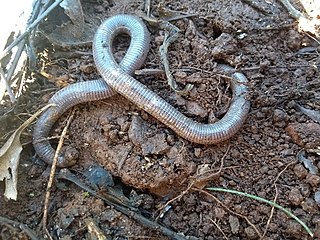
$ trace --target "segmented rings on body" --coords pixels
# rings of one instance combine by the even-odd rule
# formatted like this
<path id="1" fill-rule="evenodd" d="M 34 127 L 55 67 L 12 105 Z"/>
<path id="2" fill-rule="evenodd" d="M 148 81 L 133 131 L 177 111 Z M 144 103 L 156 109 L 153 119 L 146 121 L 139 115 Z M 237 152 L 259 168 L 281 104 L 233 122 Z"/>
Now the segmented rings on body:
<path id="1" fill-rule="evenodd" d="M 73 84 L 59 91 L 48 101 L 57 105 L 48 110 L 40 117 L 35 126 L 34 132 L 33 143 L 37 154 L 48 164 L 52 163 L 55 150 L 51 147 L 50 143 L 47 139 L 51 127 L 60 116 L 71 107 L 82 102 L 93 101 L 107 98 L 117 93 L 122 95 L 148 113 L 166 125 L 182 137 L 192 142 L 203 144 L 213 144 L 224 141 L 234 135 L 242 126 L 246 118 L 250 108 L 250 103 L 248 97 L 247 79 L 241 72 L 235 72 L 233 68 L 219 63 L 216 67 L 232 76 L 231 82 L 231 86 L 233 94 L 229 109 L 222 119 L 215 123 L 209 124 L 198 123 L 187 117 L 178 111 L 163 99 L 131 76 L 135 70 L 139 68 L 143 63 L 148 53 L 150 39 L 148 30 L 142 21 L 138 18 L 134 16 L 122 14 L 111 17 L 104 21 L 97 31 L 94 38 L 93 45 L 93 55 L 96 66 L 103 79 Z M 115 60 L 112 51 L 112 45 L 115 38 L 122 33 L 129 34 L 131 38 L 130 45 L 126 54 L 119 65 Z M 58 161 L 58 167 L 65 167 L 74 164 L 73 158 L 76 158 L 76 153 L 70 155 L 68 161 L 65 154 L 60 155 Z"/>

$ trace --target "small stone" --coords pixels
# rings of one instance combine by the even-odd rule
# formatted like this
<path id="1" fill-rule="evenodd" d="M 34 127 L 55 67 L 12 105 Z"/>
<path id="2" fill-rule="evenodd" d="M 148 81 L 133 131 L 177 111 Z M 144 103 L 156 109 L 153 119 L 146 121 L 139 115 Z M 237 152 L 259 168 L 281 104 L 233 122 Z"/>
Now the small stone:
<path id="1" fill-rule="evenodd" d="M 110 130 L 109 133 L 109 137 L 112 142 L 114 142 L 114 143 L 119 141 L 119 134 L 118 136 L 119 130 L 115 129 L 114 130 Z"/>
<path id="2" fill-rule="evenodd" d="M 202 149 L 200 148 L 195 148 L 194 151 L 195 157 L 199 158 L 200 157 L 202 156 Z"/>
<path id="3" fill-rule="evenodd" d="M 310 184 L 313 187 L 319 187 L 320 183 L 320 176 L 311 174 L 308 174 L 306 178 L 306 182 Z"/>
<path id="4" fill-rule="evenodd" d="M 111 173 L 100 166 L 90 166 L 84 173 L 84 174 L 89 182 L 93 185 L 96 186 L 100 187 L 99 188 L 107 186 L 114 186 L 114 182 Z"/>
<path id="5" fill-rule="evenodd" d="M 304 184 L 300 184 L 299 186 L 301 194 L 305 197 L 309 197 L 311 192 L 310 187 L 310 185 L 306 183 L 302 183 Z"/>
<path id="6" fill-rule="evenodd" d="M 232 215 L 230 215 L 229 218 L 229 223 L 231 228 L 231 232 L 234 234 L 237 234 L 239 232 L 240 226 L 239 219 L 236 217 Z"/>
<path id="7" fill-rule="evenodd" d="M 174 76 L 176 81 L 181 83 L 185 83 L 186 78 L 187 76 L 186 72 L 180 71 L 176 72 L 175 71 Z"/>
<path id="8" fill-rule="evenodd" d="M 320 137 L 319 139 L 320 131 L 320 125 L 316 123 L 298 123 L 294 124 L 291 124 L 285 129 L 288 135 L 292 138 L 293 142 L 300 146 L 301 146 L 308 149 L 318 149 L 316 148 L 320 146 Z"/>
<path id="9" fill-rule="evenodd" d="M 214 210 L 214 216 L 218 219 L 223 219 L 226 213 L 224 209 L 217 207 L 215 207 Z"/>
<path id="10" fill-rule="evenodd" d="M 304 211 L 308 212 L 310 214 L 314 214 L 318 213 L 318 208 L 317 204 L 314 199 L 311 198 L 307 198 L 301 205 Z"/>
<path id="11" fill-rule="evenodd" d="M 304 198 L 301 193 L 299 189 L 295 188 L 291 190 L 288 197 L 290 202 L 294 205 L 296 205 L 297 206 L 301 204 L 301 203 L 304 199 Z"/>
<path id="12" fill-rule="evenodd" d="M 170 149 L 166 154 L 169 159 L 174 159 L 178 156 L 179 152 L 179 151 L 176 146 L 171 147 Z"/>
<path id="13" fill-rule="evenodd" d="M 145 123 L 140 116 L 133 115 L 131 125 L 128 132 L 129 139 L 131 140 L 134 145 L 139 146 L 145 141 Z"/>
<path id="14" fill-rule="evenodd" d="M 111 223 L 115 221 L 115 220 L 121 216 L 121 213 L 118 212 L 112 209 L 108 209 L 102 213 L 100 219 L 102 222 L 107 221 Z"/>
<path id="15" fill-rule="evenodd" d="M 117 118 L 117 120 L 116 120 L 118 125 L 120 126 L 121 131 L 125 132 L 128 131 L 129 127 L 130 129 L 130 123 L 128 121 L 128 117 L 126 116 L 122 117 Z"/>
<path id="16" fill-rule="evenodd" d="M 224 57 L 227 55 L 229 55 L 235 52 L 237 48 L 237 42 L 233 37 L 231 34 L 226 33 L 222 33 L 219 37 L 215 39 L 214 44 L 215 45 L 211 52 L 212 57 L 216 59 L 219 58 Z"/>
<path id="17" fill-rule="evenodd" d="M 295 30 L 290 30 L 289 29 L 288 34 L 286 38 L 287 39 L 286 43 L 289 48 L 294 51 L 298 50 L 301 46 L 301 40 L 302 38 L 300 34 Z"/>
<path id="18" fill-rule="evenodd" d="M 258 236 L 256 232 L 253 228 L 253 227 L 250 226 L 250 227 L 245 228 L 244 232 L 245 232 L 247 239 L 258 239 L 259 236 Z"/>
<path id="19" fill-rule="evenodd" d="M 296 166 L 295 164 L 294 171 L 295 175 L 300 179 L 304 179 L 308 174 L 308 172 L 301 164 L 297 164 Z"/>
<path id="20" fill-rule="evenodd" d="M 85 73 L 89 74 L 95 72 L 95 68 L 93 64 L 84 64 L 80 65 L 80 70 Z"/>
<path id="21" fill-rule="evenodd" d="M 266 174 L 269 170 L 269 166 L 264 166 L 261 168 L 260 169 L 259 171 L 263 174 Z"/>
<path id="22" fill-rule="evenodd" d="M 300 224 L 294 221 L 290 220 L 286 223 L 286 232 L 287 234 L 295 239 L 301 239 L 302 228 Z"/>
<path id="23" fill-rule="evenodd" d="M 286 112 L 283 111 L 279 109 L 275 109 L 275 110 L 273 114 L 273 121 L 275 125 L 275 126 L 280 127 L 284 127 L 286 124 L 287 116 Z"/>
<path id="24" fill-rule="evenodd" d="M 200 106 L 197 102 L 191 101 L 187 101 L 186 106 L 188 112 L 194 115 L 202 117 L 206 117 L 208 114 L 206 110 Z"/>

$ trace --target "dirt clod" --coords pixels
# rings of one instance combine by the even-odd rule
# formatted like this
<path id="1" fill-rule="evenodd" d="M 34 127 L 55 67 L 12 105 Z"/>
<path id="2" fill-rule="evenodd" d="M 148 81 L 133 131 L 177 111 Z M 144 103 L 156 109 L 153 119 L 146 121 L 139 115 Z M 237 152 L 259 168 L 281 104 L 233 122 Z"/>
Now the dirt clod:
<path id="1" fill-rule="evenodd" d="M 231 232 L 234 234 L 237 234 L 239 232 L 240 226 L 239 220 L 238 218 L 231 215 L 229 217 L 229 223 L 231 228 Z"/>
<path id="2" fill-rule="evenodd" d="M 299 189 L 295 188 L 291 190 L 288 197 L 290 202 L 294 205 L 298 206 L 304 199 L 304 198 L 301 194 Z"/>
<path id="3" fill-rule="evenodd" d="M 147 155 L 154 154 L 158 155 L 159 154 L 164 154 L 168 151 L 170 147 L 167 143 L 165 134 L 157 134 L 153 137 L 150 137 L 145 143 L 141 144 L 142 151 L 143 155 Z"/>
<path id="4" fill-rule="evenodd" d="M 319 139 L 320 133 L 320 125 L 316 123 L 300 123 L 296 124 L 290 124 L 286 129 L 287 134 L 290 136 L 295 143 L 307 149 L 315 149 L 320 146 L 320 137 Z"/>

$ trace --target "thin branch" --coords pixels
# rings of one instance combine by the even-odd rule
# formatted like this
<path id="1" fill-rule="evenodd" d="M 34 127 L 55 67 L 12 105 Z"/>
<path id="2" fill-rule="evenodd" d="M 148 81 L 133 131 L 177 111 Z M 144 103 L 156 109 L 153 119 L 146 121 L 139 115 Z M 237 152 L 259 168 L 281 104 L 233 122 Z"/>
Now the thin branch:
<path id="1" fill-rule="evenodd" d="M 273 198 L 273 202 L 276 202 L 278 195 L 278 189 L 276 183 L 284 171 L 286 171 L 287 168 L 293 164 L 297 162 L 295 161 L 294 161 L 290 163 L 279 173 L 274 181 L 273 186 L 274 184 L 276 194 L 275 195 L 274 200 Z M 271 211 L 270 210 L 270 215 L 267 222 L 266 227 L 265 229 L 262 237 L 261 240 L 265 237 L 266 234 L 271 221 L 274 213 L 275 206 L 273 204 Z"/>
<path id="2" fill-rule="evenodd" d="M 46 227 L 47 225 L 48 209 L 51 191 L 55 174 L 58 158 L 63 145 L 64 139 L 67 133 L 69 126 L 74 115 L 75 109 L 74 111 L 74 108 L 69 117 L 66 125 L 64 128 L 60 138 L 58 144 L 54 157 L 51 168 L 50 176 L 49 179 L 46 192 L 44 208 L 43 219 L 42 223 L 44 232 L 48 233 L 48 231 Z M 47 234 L 49 238 L 51 236 Z"/>
<path id="3" fill-rule="evenodd" d="M 291 16 L 297 20 L 299 20 L 300 17 L 304 17 L 305 19 L 305 17 L 299 10 L 295 9 L 291 3 L 290 4 L 289 0 L 279 0 L 284 6 L 287 10 Z"/>

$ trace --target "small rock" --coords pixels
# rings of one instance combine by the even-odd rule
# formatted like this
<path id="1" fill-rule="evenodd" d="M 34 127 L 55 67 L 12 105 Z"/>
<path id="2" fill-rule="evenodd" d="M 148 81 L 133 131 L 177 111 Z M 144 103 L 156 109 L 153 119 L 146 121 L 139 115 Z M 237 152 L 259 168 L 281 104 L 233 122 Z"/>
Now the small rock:
<path id="1" fill-rule="evenodd" d="M 180 71 L 178 71 L 174 73 L 175 80 L 178 82 L 185 83 L 186 78 L 187 76 L 186 72 Z"/>
<path id="2" fill-rule="evenodd" d="M 308 174 L 306 178 L 306 182 L 310 184 L 313 187 L 319 187 L 320 185 L 320 176 L 312 174 Z"/>
<path id="3" fill-rule="evenodd" d="M 300 179 L 304 179 L 308 174 L 308 172 L 301 164 L 297 164 L 296 166 L 295 164 L 294 171 L 295 175 Z"/>
<path id="4" fill-rule="evenodd" d="M 300 192 L 299 189 L 295 188 L 291 190 L 288 197 L 290 202 L 294 205 L 298 206 L 298 205 L 302 204 L 301 203 L 304 199 L 304 198 Z"/>
<path id="5" fill-rule="evenodd" d="M 195 157 L 199 158 L 200 157 L 202 156 L 202 149 L 200 148 L 195 148 L 194 151 Z"/>
<path id="6" fill-rule="evenodd" d="M 310 214 L 314 214 L 318 213 L 318 208 L 317 204 L 314 199 L 311 198 L 307 198 L 301 205 L 304 211 L 308 212 Z"/>
<path id="7" fill-rule="evenodd" d="M 300 190 L 301 194 L 305 197 L 309 197 L 311 192 L 310 185 L 306 183 L 303 183 L 299 185 Z"/>
<path id="8" fill-rule="evenodd" d="M 57 214 L 59 221 L 59 227 L 63 228 L 61 229 L 65 229 L 67 228 L 72 224 L 75 219 L 75 217 L 79 216 L 79 210 L 76 208 L 70 208 L 66 210 L 65 208 L 60 208 L 59 210 L 58 208 Z"/>
<path id="9" fill-rule="evenodd" d="M 273 121 L 275 125 L 275 126 L 280 127 L 284 127 L 286 124 L 287 116 L 286 112 L 283 111 L 279 109 L 275 109 L 275 110 L 273 114 Z"/>
<path id="10" fill-rule="evenodd" d="M 207 112 L 205 109 L 200 106 L 197 102 L 191 101 L 187 101 L 186 106 L 188 112 L 194 115 L 202 117 L 206 117 L 208 113 Z"/>
<path id="11" fill-rule="evenodd" d="M 234 234 L 237 234 L 239 232 L 240 226 L 239 219 L 236 217 L 232 215 L 230 215 L 229 218 L 229 223 L 231 228 L 231 232 Z"/>
<path id="12" fill-rule="evenodd" d="M 266 174 L 269 170 L 269 166 L 264 166 L 261 168 L 260 169 L 259 171 L 263 174 Z"/>
<path id="13" fill-rule="evenodd" d="M 80 66 L 80 70 L 85 73 L 89 73 L 88 74 L 95 72 L 95 68 L 96 69 L 93 64 L 81 64 Z"/>
<path id="14" fill-rule="evenodd" d="M 231 34 L 226 33 L 222 33 L 219 37 L 215 39 L 214 43 L 215 47 L 213 49 L 211 53 L 213 58 L 217 59 L 218 58 L 224 57 L 227 55 L 229 55 L 235 52 L 237 48 L 237 42 L 233 37 Z"/>
<path id="15" fill-rule="evenodd" d="M 218 219 L 223 219 L 226 213 L 224 209 L 217 207 L 215 207 L 214 210 L 214 216 Z"/>
<path id="16" fill-rule="evenodd" d="M 146 142 L 142 143 L 141 147 L 142 149 L 143 155 L 156 154 L 163 154 L 167 152 L 170 148 L 170 147 L 166 141 L 166 136 L 163 132 L 163 134 L 157 134 L 153 137 L 149 138 L 148 139 Z"/>
<path id="17" fill-rule="evenodd" d="M 320 131 L 320 125 L 316 123 L 298 123 L 294 124 L 291 124 L 285 129 L 287 133 L 292 139 L 294 143 L 307 149 L 318 149 L 316 148 L 320 146 L 320 137 L 319 139 Z"/>
<path id="18" fill-rule="evenodd" d="M 245 228 L 244 232 L 245 232 L 247 239 L 258 239 L 259 237 L 256 232 L 253 228 L 253 227 L 250 226 L 250 227 Z"/>
<path id="19" fill-rule="evenodd" d="M 299 151 L 298 155 L 297 153 L 297 158 L 299 161 L 299 162 L 303 163 L 304 167 L 310 171 L 308 172 L 315 175 L 319 172 L 317 167 L 315 165 L 314 167 L 313 161 L 305 157 L 305 151 Z"/>
<path id="20" fill-rule="evenodd" d="M 292 239 L 301 239 L 302 228 L 300 224 L 294 221 L 290 220 L 286 223 L 286 233 L 290 236 L 294 238 Z"/>
<path id="21" fill-rule="evenodd" d="M 168 152 L 166 154 L 169 159 L 174 159 L 178 156 L 179 152 L 178 148 L 176 146 L 172 146 Z"/>
<path id="22" fill-rule="evenodd" d="M 133 115 L 132 118 L 131 126 L 130 127 L 128 133 L 129 138 L 134 145 L 139 146 L 145 141 L 145 123 L 140 116 Z"/>
<path id="23" fill-rule="evenodd" d="M 117 120 L 116 120 L 118 125 L 120 126 L 121 131 L 125 132 L 128 131 L 129 127 L 130 129 L 130 123 L 128 121 L 128 117 L 126 116 L 122 117 L 117 118 Z"/>
<path id="24" fill-rule="evenodd" d="M 84 174 L 89 182 L 91 184 L 95 186 L 101 187 L 110 186 L 114 186 L 114 182 L 112 176 L 109 171 L 106 170 L 100 166 L 90 166 L 84 173 Z"/>
<path id="25" fill-rule="evenodd" d="M 301 44 L 301 40 L 302 38 L 300 34 L 295 30 L 289 30 L 286 38 L 287 39 L 286 43 L 289 48 L 294 51 L 298 50 L 300 48 Z"/>

